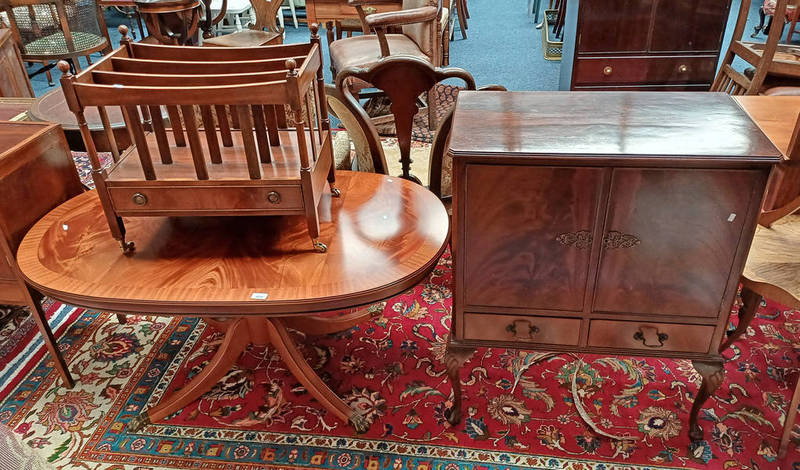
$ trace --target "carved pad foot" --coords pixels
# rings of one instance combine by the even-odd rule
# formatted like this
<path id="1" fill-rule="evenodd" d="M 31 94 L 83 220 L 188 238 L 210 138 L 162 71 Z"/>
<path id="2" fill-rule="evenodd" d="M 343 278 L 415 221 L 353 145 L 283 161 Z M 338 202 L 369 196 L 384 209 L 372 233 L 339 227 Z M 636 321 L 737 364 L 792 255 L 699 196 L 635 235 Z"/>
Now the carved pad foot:
<path id="1" fill-rule="evenodd" d="M 149 414 L 145 411 L 140 414 L 131 420 L 128 424 L 128 431 L 134 433 L 141 431 L 146 426 L 151 424 Z"/>
<path id="2" fill-rule="evenodd" d="M 367 432 L 370 428 L 370 424 L 368 420 L 361 414 L 355 411 L 349 418 L 349 422 L 357 434 L 363 434 Z"/>
<path id="3" fill-rule="evenodd" d="M 462 413 L 462 394 L 460 376 L 460 370 L 463 365 L 472 355 L 476 350 L 470 347 L 458 346 L 448 343 L 444 360 L 446 365 L 448 377 L 451 383 L 453 391 L 453 406 L 449 409 L 445 410 L 445 417 L 451 425 L 455 425 L 460 422 Z"/>
<path id="4" fill-rule="evenodd" d="M 703 405 L 715 392 L 723 382 L 725 375 L 724 364 L 721 359 L 719 362 L 692 361 L 695 370 L 702 376 L 702 382 L 694 401 L 690 414 L 689 433 L 689 437 L 694 441 L 698 441 L 703 439 L 704 435 L 703 429 L 698 425 L 698 414 Z"/>

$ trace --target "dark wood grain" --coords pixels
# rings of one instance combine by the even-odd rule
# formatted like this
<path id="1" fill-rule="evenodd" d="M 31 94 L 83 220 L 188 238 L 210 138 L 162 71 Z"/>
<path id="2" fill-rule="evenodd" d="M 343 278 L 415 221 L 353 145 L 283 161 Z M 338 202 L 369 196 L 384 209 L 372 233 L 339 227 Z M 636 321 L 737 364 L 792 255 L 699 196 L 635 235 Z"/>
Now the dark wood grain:
<path id="1" fill-rule="evenodd" d="M 743 170 L 616 169 L 613 174 L 604 233 L 616 232 L 636 237 L 636 245 L 628 247 L 604 243 L 596 285 L 593 311 L 718 317 L 747 214 L 760 203 L 760 199 L 752 200 L 753 186 L 765 184 L 763 172 Z"/>
<path id="2" fill-rule="evenodd" d="M 596 53 L 641 52 L 647 51 L 650 26 L 650 20 L 656 0 L 618 0 L 611 9 L 605 0 L 581 0 L 579 16 L 581 37 L 576 49 L 581 53 Z"/>
<path id="3" fill-rule="evenodd" d="M 580 92 L 485 92 L 460 92 L 454 119 L 450 150 L 451 154 L 480 154 L 489 158 L 495 156 L 516 156 L 543 162 L 556 163 L 567 155 L 571 164 L 585 164 L 603 158 L 616 158 L 615 164 L 630 165 L 662 165 L 666 162 L 694 160 L 745 162 L 774 161 L 776 151 L 772 144 L 742 110 L 728 96 L 720 94 L 621 92 L 600 93 Z"/>
<path id="4" fill-rule="evenodd" d="M 568 237 L 584 231 L 584 238 L 591 238 L 596 223 L 603 173 L 602 169 L 588 169 L 537 167 L 515 167 L 499 165 L 473 165 L 467 169 L 464 225 L 470 227 L 463 240 L 468 257 L 464 260 L 465 280 L 465 306 L 497 306 L 580 311 L 583 307 L 592 245 L 590 241 L 569 241 Z M 511 194 L 497 190 L 503 187 L 519 188 Z M 564 207 L 574 207 L 566 212 Z"/>
<path id="5" fill-rule="evenodd" d="M 0 97 L 33 97 L 34 93 L 17 45 L 10 29 L 0 29 L 0 74 L 3 78 L 0 81 Z"/>

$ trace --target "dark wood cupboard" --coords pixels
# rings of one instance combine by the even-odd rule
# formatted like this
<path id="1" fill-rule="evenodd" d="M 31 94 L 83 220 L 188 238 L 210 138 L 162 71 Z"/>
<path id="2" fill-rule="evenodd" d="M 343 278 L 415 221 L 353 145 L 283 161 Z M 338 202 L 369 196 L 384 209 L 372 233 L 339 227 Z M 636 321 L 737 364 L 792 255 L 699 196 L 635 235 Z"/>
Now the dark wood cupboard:
<path id="1" fill-rule="evenodd" d="M 707 90 L 713 81 L 730 9 L 730 0 L 709 1 L 697 0 L 622 0 L 610 3 L 606 0 L 571 0 L 567 10 L 561 80 L 561 88 L 574 90 L 617 89 Z"/>
<path id="2" fill-rule="evenodd" d="M 34 93 L 18 48 L 11 30 L 0 28 L 0 97 L 33 97 Z"/>
<path id="3" fill-rule="evenodd" d="M 692 358 L 704 379 L 703 391 L 710 393 L 718 386 L 723 362 L 719 352 L 772 165 L 780 161 L 781 154 L 731 97 L 720 93 L 546 92 L 534 93 L 462 92 L 458 96 L 449 147 L 453 160 L 453 241 L 455 289 L 447 371 L 455 384 L 459 365 L 473 347 L 492 346 L 608 354 Z M 708 396 L 700 394 L 691 416 L 693 437 L 697 437 L 696 412 Z"/>

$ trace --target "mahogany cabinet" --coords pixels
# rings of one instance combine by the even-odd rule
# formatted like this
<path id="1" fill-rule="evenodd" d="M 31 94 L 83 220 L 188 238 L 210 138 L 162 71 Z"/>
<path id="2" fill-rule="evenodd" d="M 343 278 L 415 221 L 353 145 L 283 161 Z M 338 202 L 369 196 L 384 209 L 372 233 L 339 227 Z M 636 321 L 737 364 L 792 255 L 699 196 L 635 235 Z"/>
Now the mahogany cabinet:
<path id="1" fill-rule="evenodd" d="M 561 89 L 582 90 L 610 89 L 677 90 L 707 90 L 713 81 L 732 0 L 620 0 L 610 3 L 606 0 L 571 0 L 568 5 L 561 76 Z"/>
<path id="2" fill-rule="evenodd" d="M 0 28 L 0 97 L 33 97 L 34 93 L 18 48 L 11 30 Z"/>
<path id="3" fill-rule="evenodd" d="M 448 365 L 453 378 L 460 363 L 473 347 L 490 346 L 608 354 L 678 357 L 709 363 L 717 373 L 723 363 L 718 352 L 755 227 L 768 176 L 782 155 L 730 96 L 716 93 L 593 92 L 461 92 L 458 97 L 449 148 L 453 161 L 453 240 L 455 287 Z"/>

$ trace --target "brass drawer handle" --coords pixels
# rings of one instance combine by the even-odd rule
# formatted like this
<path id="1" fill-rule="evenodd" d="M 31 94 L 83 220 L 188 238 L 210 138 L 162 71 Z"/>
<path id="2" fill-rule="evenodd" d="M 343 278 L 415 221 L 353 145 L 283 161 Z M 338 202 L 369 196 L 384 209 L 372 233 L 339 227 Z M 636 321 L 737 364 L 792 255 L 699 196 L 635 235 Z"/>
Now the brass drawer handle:
<path id="1" fill-rule="evenodd" d="M 609 231 L 603 239 L 603 247 L 607 249 L 630 248 L 638 245 L 642 242 L 639 238 L 632 234 L 627 234 L 617 231 Z"/>
<path id="2" fill-rule="evenodd" d="M 527 320 L 516 320 L 506 326 L 506 331 L 512 333 L 515 339 L 533 339 L 533 335 L 540 331 L 538 327 L 532 324 Z"/>
<path id="3" fill-rule="evenodd" d="M 652 348 L 658 348 L 663 347 L 665 342 L 669 339 L 669 336 L 665 333 L 658 332 L 657 328 L 648 326 L 641 326 L 638 331 L 634 333 L 633 338 L 638 341 L 641 341 L 644 346 Z"/>
<path id="4" fill-rule="evenodd" d="M 677 69 L 679 73 L 687 73 L 689 70 L 688 66 L 684 64 L 681 64 Z"/>
<path id="5" fill-rule="evenodd" d="M 607 66 L 603 68 L 603 75 L 605 76 L 609 76 L 613 73 L 613 69 L 611 66 Z"/>
<path id="6" fill-rule="evenodd" d="M 275 191 L 270 191 L 272 192 L 268 193 L 267 200 L 272 204 L 277 204 L 281 202 L 281 197 L 279 193 Z"/>
<path id="7" fill-rule="evenodd" d="M 561 244 L 565 246 L 574 246 L 579 249 L 586 249 L 592 246 L 593 236 L 589 230 L 579 230 L 581 231 L 562 233 L 557 235 L 555 239 Z"/>
<path id="8" fill-rule="evenodd" d="M 132 202 L 137 205 L 142 206 L 146 205 L 148 201 L 148 199 L 146 195 L 136 192 L 132 197 Z"/>

